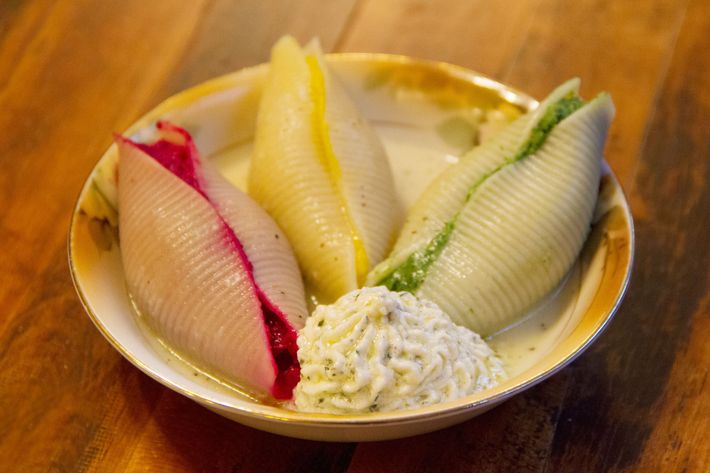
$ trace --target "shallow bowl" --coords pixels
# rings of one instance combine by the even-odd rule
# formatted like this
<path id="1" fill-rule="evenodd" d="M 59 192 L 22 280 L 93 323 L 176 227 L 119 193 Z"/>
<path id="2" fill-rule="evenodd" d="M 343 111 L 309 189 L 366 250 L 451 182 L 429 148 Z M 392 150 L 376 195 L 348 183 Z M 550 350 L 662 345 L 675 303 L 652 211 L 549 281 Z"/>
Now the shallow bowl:
<path id="1" fill-rule="evenodd" d="M 129 361 L 158 382 L 217 413 L 248 426 L 288 436 L 326 441 L 365 441 L 398 438 L 437 430 L 476 416 L 549 377 L 575 359 L 600 335 L 618 309 L 629 281 L 634 243 L 631 213 L 617 180 L 605 165 L 593 229 L 576 264 L 560 288 L 529 315 L 524 322 L 488 340 L 509 366 L 510 378 L 495 388 L 453 401 L 408 411 L 341 416 L 299 413 L 282 406 L 266 403 L 185 363 L 155 340 L 135 316 L 125 286 L 118 243 L 116 200 L 116 146 L 111 146 L 98 162 L 83 187 L 74 211 L 69 238 L 69 261 L 74 284 L 89 317 L 107 340 Z M 466 69 L 452 65 L 382 54 L 329 54 L 327 62 L 383 139 L 394 171 L 397 191 L 407 207 L 438 172 L 455 161 L 465 150 L 520 113 L 537 106 L 537 102 L 521 92 Z M 168 98 L 123 133 L 141 141 L 155 137 L 154 122 L 165 118 L 190 130 L 200 150 L 236 185 L 244 189 L 259 99 L 267 66 L 259 65 L 208 81 Z"/>

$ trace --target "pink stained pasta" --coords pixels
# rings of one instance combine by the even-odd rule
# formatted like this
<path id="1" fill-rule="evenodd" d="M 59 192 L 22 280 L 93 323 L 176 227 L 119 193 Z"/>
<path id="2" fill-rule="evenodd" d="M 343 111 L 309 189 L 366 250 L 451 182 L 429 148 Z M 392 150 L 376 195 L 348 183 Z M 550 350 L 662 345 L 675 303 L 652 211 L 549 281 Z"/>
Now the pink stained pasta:
<path id="1" fill-rule="evenodd" d="M 224 376 L 227 380 L 250 387 L 279 399 L 289 399 L 300 375 L 297 357 L 296 331 L 302 327 L 307 313 L 301 276 L 288 241 L 273 220 L 248 196 L 231 185 L 207 163 L 202 161 L 189 134 L 179 127 L 159 121 L 160 139 L 154 143 L 141 144 L 116 136 L 119 153 L 119 227 L 122 257 L 128 288 L 137 306 L 153 330 L 169 345 L 196 365 Z"/>

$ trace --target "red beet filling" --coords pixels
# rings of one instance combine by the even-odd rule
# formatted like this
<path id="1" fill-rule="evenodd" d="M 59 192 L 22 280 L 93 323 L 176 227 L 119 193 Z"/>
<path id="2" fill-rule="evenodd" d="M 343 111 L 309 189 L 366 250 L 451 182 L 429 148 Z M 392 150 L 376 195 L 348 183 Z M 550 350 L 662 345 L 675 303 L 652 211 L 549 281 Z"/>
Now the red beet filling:
<path id="1" fill-rule="evenodd" d="M 272 353 L 278 369 L 277 377 L 272 392 L 273 396 L 277 399 L 290 399 L 296 386 L 300 379 L 300 367 L 297 357 L 297 333 L 285 320 L 284 316 L 274 307 L 270 303 L 259 289 L 259 296 L 269 337 Z"/>
<path id="2" fill-rule="evenodd" d="M 198 179 L 196 162 L 199 158 L 192 139 L 186 130 L 164 122 L 158 122 L 158 129 L 162 131 L 163 129 L 179 134 L 183 142 L 176 142 L 165 139 L 161 139 L 151 144 L 131 142 L 137 147 L 156 160 L 164 167 L 206 198 Z"/>
<path id="3" fill-rule="evenodd" d="M 253 267 L 236 235 L 232 229 L 220 215 L 228 241 L 232 245 L 247 271 L 261 305 L 264 323 L 272 354 L 277 370 L 277 375 L 271 394 L 277 399 L 291 399 L 293 390 L 300 379 L 300 367 L 297 357 L 297 334 L 280 309 L 271 303 L 256 283 L 253 276 Z M 210 201 L 200 183 L 197 170 L 199 155 L 191 137 L 186 130 L 166 122 L 161 121 L 157 123 L 158 130 L 176 133 L 182 138 L 182 142 L 176 142 L 164 139 L 149 144 L 130 142 L 143 151 Z"/>

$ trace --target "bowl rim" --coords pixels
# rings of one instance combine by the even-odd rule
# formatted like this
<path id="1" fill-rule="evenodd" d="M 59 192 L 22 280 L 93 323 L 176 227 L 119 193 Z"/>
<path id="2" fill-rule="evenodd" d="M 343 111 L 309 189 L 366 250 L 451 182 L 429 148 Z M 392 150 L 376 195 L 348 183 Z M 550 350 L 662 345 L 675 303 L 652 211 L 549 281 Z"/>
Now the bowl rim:
<path id="1" fill-rule="evenodd" d="M 335 427 L 355 426 L 364 427 L 381 425 L 416 423 L 430 419 L 448 417 L 488 406 L 494 406 L 554 375 L 581 355 L 606 329 L 616 314 L 628 289 L 632 272 L 635 249 L 635 232 L 633 219 L 626 195 L 620 183 L 604 160 L 604 164 L 616 190 L 620 193 L 621 206 L 628 228 L 628 257 L 624 264 L 624 273 L 622 283 L 604 318 L 597 321 L 583 341 L 550 368 L 524 380 L 501 389 L 489 396 L 482 397 L 477 393 L 454 400 L 409 410 L 341 415 L 299 412 L 246 400 L 235 399 L 233 403 L 227 403 L 204 396 L 178 384 L 148 366 L 136 357 L 113 336 L 92 308 L 77 271 L 73 253 L 73 244 L 77 221 L 84 196 L 92 184 L 92 179 L 111 148 L 112 144 L 101 156 L 88 174 L 76 199 L 72 212 L 67 242 L 68 264 L 73 285 L 85 312 L 102 335 L 124 358 L 154 380 L 174 391 L 213 410 L 275 422 L 306 426 Z M 445 62 L 419 59 L 403 55 L 379 53 L 333 53 L 325 55 L 328 62 L 377 62 L 405 66 L 422 66 L 496 92 L 507 102 L 529 110 L 537 107 L 539 103 L 525 93 L 465 67 Z M 155 116 L 178 107 L 182 100 L 196 95 L 203 96 L 215 91 L 228 88 L 234 78 L 256 72 L 268 66 L 266 62 L 212 78 L 180 91 L 163 100 L 128 127 L 127 132 L 141 128 Z M 498 386 L 509 384 L 509 380 Z"/>

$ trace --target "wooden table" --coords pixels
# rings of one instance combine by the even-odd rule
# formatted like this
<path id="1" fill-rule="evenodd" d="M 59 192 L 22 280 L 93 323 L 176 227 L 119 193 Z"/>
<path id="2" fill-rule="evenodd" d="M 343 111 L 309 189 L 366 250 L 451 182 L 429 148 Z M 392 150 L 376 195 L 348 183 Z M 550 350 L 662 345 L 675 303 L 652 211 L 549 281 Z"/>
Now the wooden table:
<path id="1" fill-rule="evenodd" d="M 465 1 L 381 0 L 280 1 L 276 0 L 68 0 L 0 1 L 0 232 L 3 250 L 0 268 L 0 471 L 215 471 L 302 472 L 499 471 L 524 472 L 649 471 L 699 472 L 710 471 L 710 188 L 710 3 L 706 0 Z M 619 109 L 607 150 L 607 158 L 628 192 L 636 222 L 638 246 L 631 288 L 611 327 L 587 353 L 553 378 L 480 417 L 456 427 L 415 438 L 380 443 L 334 444 L 295 440 L 261 432 L 225 420 L 150 380 L 115 352 L 92 325 L 74 293 L 67 266 L 66 239 L 71 209 L 84 178 L 111 140 L 111 132 L 123 129 L 166 96 L 210 77 L 267 60 L 270 45 L 286 31 L 303 41 L 317 34 L 326 50 L 394 52 L 459 63 L 540 97 L 567 77 L 581 75 L 585 95 L 610 90 Z"/>

